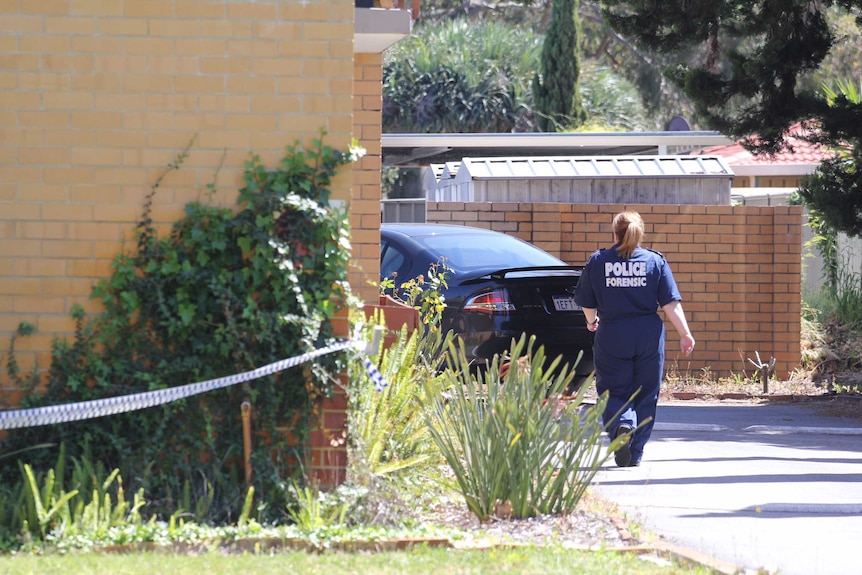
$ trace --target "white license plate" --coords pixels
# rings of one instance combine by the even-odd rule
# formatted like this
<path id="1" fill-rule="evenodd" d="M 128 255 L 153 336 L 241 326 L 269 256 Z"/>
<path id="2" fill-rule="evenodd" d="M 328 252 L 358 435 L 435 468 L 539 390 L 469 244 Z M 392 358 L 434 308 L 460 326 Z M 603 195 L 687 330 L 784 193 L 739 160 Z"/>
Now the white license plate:
<path id="1" fill-rule="evenodd" d="M 553 296 L 553 300 L 556 311 L 576 311 L 582 308 L 576 304 L 574 298 L 565 296 Z"/>

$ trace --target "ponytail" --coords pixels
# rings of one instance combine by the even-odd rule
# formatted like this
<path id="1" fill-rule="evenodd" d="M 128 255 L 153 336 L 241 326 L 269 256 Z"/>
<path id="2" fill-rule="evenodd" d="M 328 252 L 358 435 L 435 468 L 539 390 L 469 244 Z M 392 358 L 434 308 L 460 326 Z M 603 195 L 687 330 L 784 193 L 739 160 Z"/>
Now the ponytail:
<path id="1" fill-rule="evenodd" d="M 613 226 L 614 236 L 618 244 L 617 253 L 622 259 L 629 259 L 632 255 L 634 251 L 640 244 L 643 238 L 644 232 L 644 227 L 642 219 L 638 212 L 632 211 L 626 211 L 616 215 L 613 220 Z"/>

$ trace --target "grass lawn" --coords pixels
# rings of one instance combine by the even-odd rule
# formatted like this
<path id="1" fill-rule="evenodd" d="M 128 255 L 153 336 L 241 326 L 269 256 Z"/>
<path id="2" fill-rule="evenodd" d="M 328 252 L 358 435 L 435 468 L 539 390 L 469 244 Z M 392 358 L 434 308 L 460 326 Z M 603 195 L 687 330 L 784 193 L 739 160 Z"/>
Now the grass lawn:
<path id="1" fill-rule="evenodd" d="M 7 575 L 103 575 L 132 575 L 169 573 L 173 575 L 210 575 L 214 573 L 242 573 L 246 575 L 301 573 L 305 575 L 362 574 L 478 574 L 482 573 L 531 575 L 573 574 L 586 575 L 642 574 L 646 575 L 689 574 L 709 574 L 709 569 L 683 566 L 653 556 L 652 560 L 629 553 L 572 551 L 559 548 L 524 547 L 515 549 L 465 550 L 418 548 L 409 551 L 374 553 L 334 553 L 314 554 L 295 552 L 267 556 L 245 555 L 224 556 L 214 553 L 196 556 L 183 556 L 147 553 L 127 555 L 86 554 L 0 557 L 0 573 Z"/>

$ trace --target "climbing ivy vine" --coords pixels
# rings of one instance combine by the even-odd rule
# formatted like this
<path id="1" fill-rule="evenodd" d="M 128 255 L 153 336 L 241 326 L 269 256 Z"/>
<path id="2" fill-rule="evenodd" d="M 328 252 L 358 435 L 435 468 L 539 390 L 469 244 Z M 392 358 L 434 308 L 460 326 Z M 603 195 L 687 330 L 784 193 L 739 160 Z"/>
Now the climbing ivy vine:
<path id="1" fill-rule="evenodd" d="M 135 251 L 115 256 L 111 275 L 96 286 L 92 295 L 105 310 L 90 318 L 78 304 L 72 312 L 76 327 L 73 338 L 55 341 L 46 387 L 26 386 L 23 408 L 110 397 L 187 384 L 242 372 L 321 347 L 334 341 L 328 319 L 350 299 L 347 274 L 350 251 L 347 212 L 330 201 L 330 184 L 338 169 L 354 159 L 354 152 L 336 150 L 322 143 L 323 134 L 308 148 L 292 144 L 278 165 L 270 169 L 255 155 L 245 165 L 244 182 L 234 207 L 212 205 L 214 184 L 203 195 L 204 200 L 187 204 L 182 218 L 162 234 L 152 221 L 152 206 L 166 174 L 181 169 L 192 145 L 183 150 L 151 187 L 136 227 Z M 228 521 L 242 508 L 244 490 L 241 405 L 246 400 L 252 404 L 254 485 L 263 513 L 279 513 L 284 480 L 303 459 L 302 444 L 315 399 L 328 393 L 346 358 L 334 353 L 314 362 L 265 378 L 156 407 L 115 416 L 9 432 L 0 453 L 46 441 L 65 448 L 69 457 L 84 455 L 120 471 L 131 489 L 145 488 L 151 514 L 184 509 L 204 521 Z M 33 468 L 53 466 L 57 452 L 43 450 L 27 454 Z M 11 350 L 15 381 L 25 382 Z"/>

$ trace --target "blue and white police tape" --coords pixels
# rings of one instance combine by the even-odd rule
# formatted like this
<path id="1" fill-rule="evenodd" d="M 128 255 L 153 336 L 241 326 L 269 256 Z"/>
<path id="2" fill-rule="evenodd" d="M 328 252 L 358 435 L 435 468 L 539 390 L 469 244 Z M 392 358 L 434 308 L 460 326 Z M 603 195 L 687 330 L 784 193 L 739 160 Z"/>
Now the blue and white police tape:
<path id="1" fill-rule="evenodd" d="M 187 385 L 116 397 L 66 404 L 19 410 L 0 411 L 0 430 L 4 430 L 76 421 L 137 410 L 164 404 L 214 390 L 256 379 L 282 371 L 327 354 L 353 348 L 364 349 L 366 343 L 357 341 L 346 341 L 337 343 L 294 357 L 281 360 L 247 372 Z M 367 372 L 379 392 L 387 385 L 382 376 L 370 360 L 363 353 L 363 361 Z"/>
<path id="2" fill-rule="evenodd" d="M 382 392 L 387 385 L 386 381 L 371 361 L 367 356 L 363 356 L 363 361 L 367 373 L 374 384 L 376 392 Z"/>

